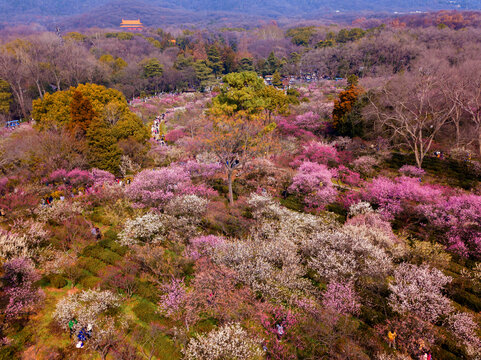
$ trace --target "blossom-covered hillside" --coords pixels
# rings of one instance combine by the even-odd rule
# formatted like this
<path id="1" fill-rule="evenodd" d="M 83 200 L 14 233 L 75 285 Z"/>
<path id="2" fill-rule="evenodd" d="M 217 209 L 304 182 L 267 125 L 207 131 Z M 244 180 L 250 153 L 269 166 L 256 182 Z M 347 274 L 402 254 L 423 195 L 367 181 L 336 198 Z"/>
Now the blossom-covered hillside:
<path id="1" fill-rule="evenodd" d="M 157 95 L 127 102 L 118 91 L 88 84 L 47 95 L 33 103 L 33 121 L 1 132 L 0 225 L 1 302 L 0 359 L 185 359 L 189 360 L 332 359 L 478 359 L 481 355 L 481 212 L 480 163 L 438 140 L 421 156 L 410 147 L 417 139 L 401 143 L 383 133 L 392 107 L 379 108 L 387 98 L 373 87 L 368 93 L 353 76 L 347 82 L 328 80 L 299 85 L 286 91 L 269 86 L 253 72 L 227 74 L 213 92 Z"/>

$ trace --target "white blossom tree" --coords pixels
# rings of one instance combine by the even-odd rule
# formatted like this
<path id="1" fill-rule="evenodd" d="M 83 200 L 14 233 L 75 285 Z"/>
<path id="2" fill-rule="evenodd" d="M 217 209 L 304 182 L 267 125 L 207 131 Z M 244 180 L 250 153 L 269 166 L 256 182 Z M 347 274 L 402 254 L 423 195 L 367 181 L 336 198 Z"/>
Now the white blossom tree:
<path id="1" fill-rule="evenodd" d="M 115 345 L 117 341 L 117 329 L 124 327 L 119 315 L 120 297 L 109 291 L 85 290 L 78 293 L 71 294 L 60 300 L 57 304 L 53 317 L 61 327 L 68 330 L 70 320 L 75 322 L 72 326 L 74 333 L 77 334 L 81 331 L 85 331 L 91 328 L 91 334 L 85 344 L 87 348 L 97 351 L 103 360 L 105 359 L 110 351 Z"/>
<path id="2" fill-rule="evenodd" d="M 235 360 L 259 360 L 263 358 L 263 351 L 259 348 L 260 341 L 249 337 L 248 333 L 238 324 L 227 324 L 217 329 L 213 330 L 205 335 L 201 335 L 191 339 L 184 352 L 185 360 L 222 360 L 226 359 Z"/>
<path id="3" fill-rule="evenodd" d="M 451 282 L 452 278 L 443 274 L 441 271 L 426 265 L 418 266 L 406 263 L 402 263 L 395 269 L 394 276 L 394 280 L 389 286 L 391 293 L 389 300 L 391 307 L 396 311 L 402 314 L 411 313 L 428 322 L 434 323 L 441 315 L 450 313 L 452 309 L 449 299 L 442 294 L 442 290 L 444 286 Z"/>

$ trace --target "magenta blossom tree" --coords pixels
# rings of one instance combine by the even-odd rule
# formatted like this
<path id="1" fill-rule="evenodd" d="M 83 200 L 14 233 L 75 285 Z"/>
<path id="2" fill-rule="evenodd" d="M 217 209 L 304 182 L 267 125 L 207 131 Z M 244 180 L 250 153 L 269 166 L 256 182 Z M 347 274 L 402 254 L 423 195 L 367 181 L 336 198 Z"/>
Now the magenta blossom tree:
<path id="1" fill-rule="evenodd" d="M 431 203 L 437 200 L 443 195 L 443 191 L 439 188 L 428 185 L 422 185 L 417 178 L 404 177 L 400 177 L 393 180 L 383 177 L 378 177 L 368 184 L 362 194 L 363 199 L 378 206 L 382 215 L 387 219 L 391 219 L 402 212 L 406 204 Z"/>
<path id="2" fill-rule="evenodd" d="M 299 166 L 303 162 L 313 162 L 325 165 L 333 166 L 339 163 L 340 159 L 337 150 L 333 146 L 319 142 L 311 142 L 304 146 L 302 151 L 296 158 L 291 165 L 294 166 Z"/>
<path id="3" fill-rule="evenodd" d="M 421 205 L 419 208 L 420 213 L 426 217 L 428 221 L 428 226 L 438 234 L 443 242 L 447 245 L 448 249 L 463 256 L 470 256 L 477 259 L 481 259 L 481 196 L 470 194 L 454 196 L 447 198 L 441 198 L 436 203 Z"/>
<path id="4" fill-rule="evenodd" d="M 168 316 L 174 316 L 182 311 L 187 301 L 187 294 L 186 287 L 184 283 L 183 279 L 172 278 L 170 283 L 164 286 L 165 294 L 161 296 L 159 304 L 159 309 L 161 313 L 164 313 Z"/>
<path id="5" fill-rule="evenodd" d="M 298 173 L 294 176 L 292 185 L 289 187 L 289 191 L 293 193 L 297 193 L 304 196 L 307 205 L 312 208 L 322 208 L 329 203 L 335 200 L 337 192 L 332 183 L 332 172 L 324 165 L 311 162 L 303 162 L 299 168 Z"/>

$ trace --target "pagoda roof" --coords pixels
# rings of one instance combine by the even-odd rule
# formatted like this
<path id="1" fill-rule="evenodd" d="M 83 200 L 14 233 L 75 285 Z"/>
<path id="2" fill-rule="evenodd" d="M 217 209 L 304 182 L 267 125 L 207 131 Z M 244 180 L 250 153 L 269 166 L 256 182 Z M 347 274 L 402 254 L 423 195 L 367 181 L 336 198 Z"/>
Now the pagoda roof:
<path id="1" fill-rule="evenodd" d="M 133 20 L 128 20 L 122 19 L 121 26 L 124 25 L 132 25 L 141 26 L 143 25 L 140 20 L 141 19 Z"/>

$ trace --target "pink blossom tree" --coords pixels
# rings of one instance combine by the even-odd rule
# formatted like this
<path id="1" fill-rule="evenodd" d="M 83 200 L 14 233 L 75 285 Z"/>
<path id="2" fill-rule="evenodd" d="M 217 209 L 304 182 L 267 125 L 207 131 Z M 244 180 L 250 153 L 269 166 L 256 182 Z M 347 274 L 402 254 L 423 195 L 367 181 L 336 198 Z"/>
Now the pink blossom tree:
<path id="1" fill-rule="evenodd" d="M 32 261 L 26 258 L 14 258 L 3 265 L 4 276 L 3 277 L 3 290 L 8 300 L 4 313 L 7 319 L 17 319 L 29 313 L 42 302 L 44 295 L 43 291 L 36 288 L 35 283 L 40 277 L 35 270 Z"/>
<path id="2" fill-rule="evenodd" d="M 358 314 L 360 310 L 359 298 L 355 291 L 352 283 L 343 283 L 332 281 L 327 285 L 327 290 L 324 294 L 323 299 L 323 305 L 328 308 L 333 310 L 338 313 L 343 315 L 352 314 Z"/>
<path id="3" fill-rule="evenodd" d="M 165 294 L 161 296 L 159 304 L 159 311 L 166 314 L 168 316 L 174 316 L 179 314 L 185 306 L 188 299 L 187 294 L 186 287 L 183 279 L 179 279 L 172 277 L 170 283 L 164 286 Z"/>
<path id="4" fill-rule="evenodd" d="M 332 166 L 340 162 L 339 155 L 336 149 L 332 146 L 319 142 L 311 142 L 304 146 L 303 149 L 291 165 L 295 166 L 299 166 L 303 162 L 313 162 L 321 164 L 326 165 Z"/>
<path id="5" fill-rule="evenodd" d="M 433 203 L 421 205 L 419 208 L 420 213 L 428 219 L 428 226 L 440 236 L 442 240 L 449 250 L 453 251 L 463 256 L 471 256 L 478 259 L 481 259 L 481 196 L 470 194 L 454 196 L 447 198 L 442 198 Z"/>
<path id="6" fill-rule="evenodd" d="M 162 207 L 170 200 L 179 195 L 195 194 L 201 196 L 209 196 L 214 194 L 215 192 L 204 185 L 194 185 L 187 171 L 181 167 L 177 166 L 172 166 L 155 170 L 144 170 L 136 176 L 126 191 L 127 196 L 135 202 L 137 206 L 142 207 L 150 206 L 155 207 Z"/>
<path id="7" fill-rule="evenodd" d="M 401 213 L 407 204 L 411 203 L 431 203 L 437 200 L 443 193 L 441 189 L 428 185 L 422 185 L 418 179 L 406 177 L 397 178 L 393 180 L 383 177 L 378 177 L 368 184 L 362 194 L 362 198 L 380 207 L 380 212 L 385 218 L 390 219 Z"/>
<path id="8" fill-rule="evenodd" d="M 337 192 L 333 186 L 332 181 L 332 172 L 324 165 L 312 162 L 303 162 L 299 168 L 298 173 L 294 176 L 292 185 L 288 188 L 290 192 L 297 193 L 305 196 L 305 201 L 308 206 L 314 208 L 322 208 L 335 199 Z"/>

